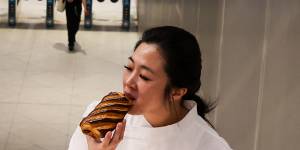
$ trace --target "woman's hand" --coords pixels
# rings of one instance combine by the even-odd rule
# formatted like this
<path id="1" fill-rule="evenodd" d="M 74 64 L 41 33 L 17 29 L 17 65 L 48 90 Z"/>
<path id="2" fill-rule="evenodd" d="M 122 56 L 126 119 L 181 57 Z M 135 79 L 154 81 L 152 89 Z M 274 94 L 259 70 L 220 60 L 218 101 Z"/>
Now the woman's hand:
<path id="1" fill-rule="evenodd" d="M 87 138 L 88 149 L 91 150 L 115 150 L 117 146 L 123 138 L 125 129 L 126 122 L 125 121 L 118 123 L 114 133 L 113 136 L 111 131 L 107 132 L 103 140 L 104 141 L 98 142 L 91 137 L 90 136 L 86 136 Z"/>
<path id="2" fill-rule="evenodd" d="M 89 15 L 89 11 L 85 8 L 84 9 L 84 15 L 87 16 Z"/>

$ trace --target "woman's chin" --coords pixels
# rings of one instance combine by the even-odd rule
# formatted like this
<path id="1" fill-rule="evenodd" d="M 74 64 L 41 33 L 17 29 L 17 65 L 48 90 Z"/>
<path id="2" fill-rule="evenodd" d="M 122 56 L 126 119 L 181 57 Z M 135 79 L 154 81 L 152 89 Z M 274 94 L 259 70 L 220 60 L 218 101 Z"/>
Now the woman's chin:
<path id="1" fill-rule="evenodd" d="M 142 114 L 142 113 L 134 108 L 130 108 L 132 109 L 129 109 L 128 114 L 133 115 L 138 115 Z"/>

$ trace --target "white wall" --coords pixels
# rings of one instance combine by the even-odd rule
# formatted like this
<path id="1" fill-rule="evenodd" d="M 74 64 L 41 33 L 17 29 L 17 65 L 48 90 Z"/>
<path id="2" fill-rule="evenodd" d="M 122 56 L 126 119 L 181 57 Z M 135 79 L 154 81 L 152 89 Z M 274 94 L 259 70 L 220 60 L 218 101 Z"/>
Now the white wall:
<path id="1" fill-rule="evenodd" d="M 182 27 L 196 35 L 200 44 L 203 55 L 204 72 L 202 77 L 204 98 L 212 100 L 218 100 L 218 104 L 217 108 L 210 116 L 218 131 L 230 144 L 234 149 L 241 150 L 294 150 L 300 148 L 300 117 L 296 115 L 300 113 L 300 90 L 300 1 L 296 0 L 233 0 L 229 1 L 223 0 L 153 0 L 149 1 L 145 0 L 138 0 L 138 7 L 139 29 L 142 31 L 147 28 L 159 25 L 173 25 Z"/>

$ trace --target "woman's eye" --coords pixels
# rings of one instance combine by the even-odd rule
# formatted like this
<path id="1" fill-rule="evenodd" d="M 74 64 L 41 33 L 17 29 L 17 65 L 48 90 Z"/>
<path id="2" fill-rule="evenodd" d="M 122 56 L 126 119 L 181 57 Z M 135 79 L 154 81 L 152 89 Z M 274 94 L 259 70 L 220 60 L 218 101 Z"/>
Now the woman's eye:
<path id="1" fill-rule="evenodd" d="M 125 65 L 124 68 L 129 71 L 130 71 L 134 70 L 130 67 Z"/>
<path id="2" fill-rule="evenodd" d="M 140 75 L 140 79 L 141 78 L 146 81 L 150 81 L 150 79 L 142 75 Z"/>

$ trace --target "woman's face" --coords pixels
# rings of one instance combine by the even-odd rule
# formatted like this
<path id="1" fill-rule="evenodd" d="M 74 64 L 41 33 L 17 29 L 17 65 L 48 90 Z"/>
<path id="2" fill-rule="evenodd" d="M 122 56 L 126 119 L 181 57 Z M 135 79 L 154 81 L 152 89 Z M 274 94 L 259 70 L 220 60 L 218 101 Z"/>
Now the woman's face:
<path id="1" fill-rule="evenodd" d="M 146 115 L 147 113 L 156 114 L 160 112 L 166 106 L 166 102 L 164 93 L 166 85 L 168 80 L 167 75 L 164 70 L 164 66 L 165 62 L 163 58 L 160 54 L 158 50 L 156 45 L 154 44 L 141 43 L 136 49 L 133 54 L 128 60 L 128 65 L 124 66 L 123 79 L 123 91 L 129 98 L 133 99 L 133 106 L 128 113 L 132 114 L 141 115 Z"/>

